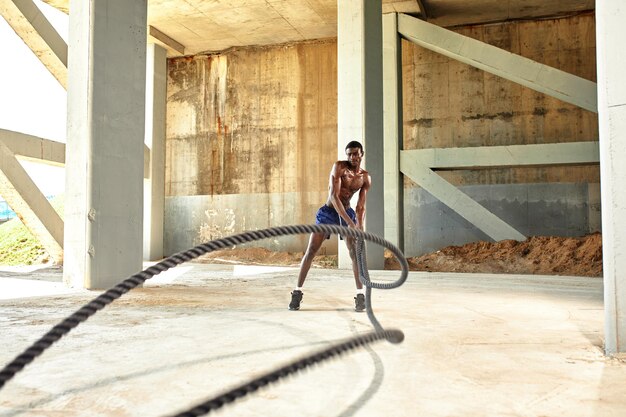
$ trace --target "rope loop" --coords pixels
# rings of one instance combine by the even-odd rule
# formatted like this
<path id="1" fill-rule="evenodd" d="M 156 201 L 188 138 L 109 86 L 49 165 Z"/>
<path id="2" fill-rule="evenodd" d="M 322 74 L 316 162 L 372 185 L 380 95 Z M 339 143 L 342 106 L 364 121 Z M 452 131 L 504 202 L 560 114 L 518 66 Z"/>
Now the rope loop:
<path id="1" fill-rule="evenodd" d="M 182 252 L 177 253 L 142 271 L 124 280 L 102 293 L 56 325 L 4 367 L 0 372 L 0 390 L 19 372 L 47 349 L 73 329 L 103 308 L 149 279 L 176 266 L 216 250 L 231 248 L 235 245 L 278 236 L 315 233 L 332 234 L 354 239 L 360 280 L 366 287 L 366 311 L 375 332 L 355 336 L 342 343 L 335 345 L 279 368 L 206 402 L 176 416 L 199 416 L 218 408 L 262 387 L 319 362 L 337 356 L 361 346 L 383 339 L 393 343 L 399 343 L 405 338 L 401 330 L 384 330 L 374 315 L 371 304 L 371 288 L 390 289 L 398 287 L 404 283 L 408 276 L 408 263 L 402 252 L 394 245 L 381 237 L 353 228 L 325 224 L 323 225 L 303 225 L 283 226 L 242 233 L 204 243 Z M 366 240 L 389 249 L 398 260 L 402 269 L 400 277 L 396 281 L 389 283 L 376 283 L 371 281 L 367 267 L 365 252 L 365 244 Z"/>

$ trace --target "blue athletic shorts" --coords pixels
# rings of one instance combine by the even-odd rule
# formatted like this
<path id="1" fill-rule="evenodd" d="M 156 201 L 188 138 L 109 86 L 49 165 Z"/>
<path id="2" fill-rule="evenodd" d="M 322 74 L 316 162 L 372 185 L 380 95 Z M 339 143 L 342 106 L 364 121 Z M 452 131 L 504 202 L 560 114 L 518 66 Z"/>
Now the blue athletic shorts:
<path id="1" fill-rule="evenodd" d="M 324 204 L 317 212 L 316 217 L 316 224 L 331 224 L 344 226 L 348 226 L 345 221 L 341 218 L 335 209 Z M 346 211 L 351 220 L 356 224 L 356 213 L 352 208 L 348 208 Z M 330 235 L 326 235 L 326 239 L 330 239 Z"/>

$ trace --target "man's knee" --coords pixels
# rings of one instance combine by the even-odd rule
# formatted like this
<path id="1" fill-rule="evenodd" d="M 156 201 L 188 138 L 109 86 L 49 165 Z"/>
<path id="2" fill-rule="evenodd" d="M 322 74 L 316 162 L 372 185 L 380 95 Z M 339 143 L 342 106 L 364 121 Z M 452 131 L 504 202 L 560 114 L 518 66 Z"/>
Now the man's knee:
<path id="1" fill-rule="evenodd" d="M 314 258 L 317 252 L 317 250 L 311 250 L 311 248 L 309 248 L 305 253 L 303 258 L 304 258 L 305 261 L 312 261 Z"/>
<path id="2" fill-rule="evenodd" d="M 324 235 L 312 234 L 306 251 L 304 257 L 308 259 L 313 259 L 321 247 L 325 237 Z"/>

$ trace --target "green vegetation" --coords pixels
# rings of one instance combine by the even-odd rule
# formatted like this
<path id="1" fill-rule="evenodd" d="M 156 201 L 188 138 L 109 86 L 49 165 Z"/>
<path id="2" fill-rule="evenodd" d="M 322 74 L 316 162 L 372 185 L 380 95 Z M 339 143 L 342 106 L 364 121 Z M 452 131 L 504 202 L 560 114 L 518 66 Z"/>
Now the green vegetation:
<path id="1" fill-rule="evenodd" d="M 50 262 L 50 258 L 38 239 L 34 236 L 18 218 L 14 218 L 0 225 L 0 265 L 29 265 Z"/>
<path id="2" fill-rule="evenodd" d="M 0 265 L 7 265 L 11 266 L 28 265 L 49 263 L 53 260 L 39 241 L 26 227 L 19 218 L 14 218 L 0 225 Z M 63 218 L 63 195 L 51 199 L 52 206 Z"/>

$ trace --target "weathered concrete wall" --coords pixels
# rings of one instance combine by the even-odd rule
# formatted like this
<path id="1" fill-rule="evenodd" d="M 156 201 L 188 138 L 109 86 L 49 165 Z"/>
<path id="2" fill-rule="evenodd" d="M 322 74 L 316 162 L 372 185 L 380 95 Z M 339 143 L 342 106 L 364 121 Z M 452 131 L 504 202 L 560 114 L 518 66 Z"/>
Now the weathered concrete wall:
<path id="1" fill-rule="evenodd" d="M 326 199 L 329 170 L 337 155 L 337 48 L 334 40 L 266 47 L 236 49 L 213 55 L 169 60 L 167 135 L 165 249 L 169 254 L 206 240 L 249 229 L 288 224 L 311 223 L 316 210 Z M 598 141 L 597 115 L 541 94 L 403 41 L 404 149 L 589 141 Z M 446 171 L 438 173 L 526 234 L 580 235 L 600 228 L 598 166 L 572 166 Z M 538 61 L 595 81 L 595 31 L 593 15 L 583 15 L 570 18 L 458 28 L 459 32 Z M 444 246 L 487 238 L 408 179 L 405 183 L 405 252 L 412 256 Z M 299 251 L 305 248 L 306 236 L 260 243 L 271 249 Z"/>
<path id="2" fill-rule="evenodd" d="M 167 126 L 165 247 L 168 254 L 212 237 L 263 227 L 314 222 L 315 211 L 327 198 L 328 176 L 336 157 L 337 141 L 337 110 L 336 41 L 319 41 L 269 47 L 235 49 L 216 55 L 169 60 Z M 307 237 L 285 238 L 291 245 L 278 244 L 282 250 L 304 250 Z M 277 244 L 263 241 L 266 246 L 275 249 Z M 185 231 L 187 238 L 181 237 L 181 230 Z"/>
<path id="3" fill-rule="evenodd" d="M 404 149 L 545 143 L 598 140 L 597 114 L 579 108 L 420 47 L 403 40 L 404 132 Z M 593 15 L 583 15 L 571 18 L 467 27 L 455 30 L 462 34 L 595 82 L 595 28 Z"/>
<path id="4" fill-rule="evenodd" d="M 209 196 L 205 195 L 170 197 L 166 204 L 165 216 L 177 227 L 168 227 L 165 242 L 165 253 L 173 253 L 207 241 L 227 236 L 245 230 L 253 230 L 276 226 L 314 222 L 314 214 L 321 205 L 319 192 L 303 193 L 291 193 L 235 194 Z M 252 246 L 259 246 L 278 251 L 304 251 L 307 237 L 299 236 L 285 236 L 280 238 L 255 242 Z M 336 253 L 337 238 L 333 237 L 323 249 L 323 253 Z M 316 201 L 303 208 L 302 201 Z"/>
<path id="5" fill-rule="evenodd" d="M 459 186 L 460 190 L 504 220 L 526 236 L 544 235 L 563 236 L 580 236 L 599 229 L 599 195 L 595 185 L 583 183 L 546 183 L 544 184 L 504 184 Z M 405 191 L 405 246 L 415 253 L 428 253 L 449 245 L 480 240 L 490 241 L 489 237 L 462 217 L 421 188 L 413 187 Z"/>
<path id="6" fill-rule="evenodd" d="M 411 149 L 589 141 L 598 141 L 597 115 L 427 50 L 403 40 L 404 149 Z M 445 171 L 437 172 L 443 177 L 527 235 L 580 235 L 599 229 L 599 166 L 568 166 Z M 595 28 L 593 15 L 583 15 L 569 18 L 477 26 L 458 28 L 457 32 L 590 80 L 595 81 Z M 429 194 L 407 179 L 405 183 L 405 249 L 408 255 L 419 255 L 446 245 L 459 244 L 486 238 L 486 236 L 442 204 L 433 201 Z"/>

